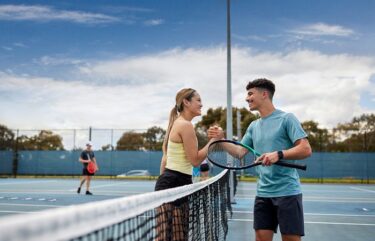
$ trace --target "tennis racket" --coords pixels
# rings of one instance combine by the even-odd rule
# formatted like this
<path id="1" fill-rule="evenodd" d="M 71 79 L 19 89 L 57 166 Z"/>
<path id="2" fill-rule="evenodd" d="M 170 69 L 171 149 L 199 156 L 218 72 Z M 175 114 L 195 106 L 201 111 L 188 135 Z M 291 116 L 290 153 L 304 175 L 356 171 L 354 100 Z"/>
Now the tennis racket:
<path id="1" fill-rule="evenodd" d="M 260 162 L 255 164 L 254 162 L 261 154 L 255 151 L 255 150 L 248 146 L 238 142 L 229 140 L 219 140 L 211 143 L 208 148 L 208 152 L 207 157 L 210 162 L 217 166 L 221 167 L 221 168 L 237 170 L 249 168 L 257 166 L 263 164 Z M 301 165 L 288 162 L 284 161 L 279 161 L 273 164 L 276 165 L 304 170 L 306 170 L 306 165 Z"/>
<path id="2" fill-rule="evenodd" d="M 90 161 L 87 166 L 87 171 L 91 174 L 93 174 L 97 171 L 95 163 L 92 161 Z"/>

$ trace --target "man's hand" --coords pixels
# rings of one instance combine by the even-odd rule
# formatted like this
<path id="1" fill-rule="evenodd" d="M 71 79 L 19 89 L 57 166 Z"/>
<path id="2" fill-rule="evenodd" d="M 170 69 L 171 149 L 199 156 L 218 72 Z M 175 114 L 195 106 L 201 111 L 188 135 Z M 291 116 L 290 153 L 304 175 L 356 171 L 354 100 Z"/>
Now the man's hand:
<path id="1" fill-rule="evenodd" d="M 215 126 L 211 126 L 208 130 L 207 132 L 208 136 L 209 139 L 213 138 L 219 140 L 224 138 L 224 133 L 222 128 L 216 125 Z"/>
<path id="2" fill-rule="evenodd" d="M 261 162 L 263 166 L 269 166 L 277 162 L 279 159 L 277 152 L 277 151 L 275 152 L 265 153 L 261 155 L 261 156 L 257 158 L 255 162 L 257 163 Z"/>

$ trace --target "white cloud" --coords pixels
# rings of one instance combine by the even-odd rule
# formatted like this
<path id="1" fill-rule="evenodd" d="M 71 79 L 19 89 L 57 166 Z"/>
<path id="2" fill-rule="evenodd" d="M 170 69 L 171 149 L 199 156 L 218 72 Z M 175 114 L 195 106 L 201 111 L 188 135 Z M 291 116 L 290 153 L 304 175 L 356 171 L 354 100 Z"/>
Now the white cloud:
<path id="1" fill-rule="evenodd" d="M 150 19 L 152 20 L 148 20 L 143 23 L 147 26 L 155 26 L 160 25 L 164 23 L 164 20 L 160 19 Z"/>
<path id="2" fill-rule="evenodd" d="M 104 23 L 120 21 L 118 18 L 102 14 L 96 13 L 92 13 L 77 11 L 72 11 L 58 10 L 48 6 L 32 5 L 0 5 L 0 20 L 15 21 L 24 21 L 28 20 L 33 21 L 40 21 L 44 22 L 49 21 L 66 21 L 87 24 Z"/>
<path id="3" fill-rule="evenodd" d="M 39 64 L 47 66 L 51 66 L 68 65 L 78 65 L 86 63 L 83 60 L 70 58 L 57 57 L 49 56 L 42 56 L 42 57 L 38 59 L 34 59 L 33 62 Z"/>
<path id="4" fill-rule="evenodd" d="M 256 35 L 247 35 L 247 36 L 236 34 L 232 34 L 232 36 L 235 40 L 236 39 L 243 41 L 257 41 L 264 42 L 268 40 L 265 37 Z"/>
<path id="5" fill-rule="evenodd" d="M 324 23 L 314 23 L 316 24 L 312 24 L 304 26 L 300 28 L 295 29 L 289 32 L 302 35 L 324 36 L 336 36 L 345 37 L 350 36 L 354 34 L 354 32 L 352 29 L 346 28 L 342 26 L 336 25 L 331 25 Z"/>
<path id="6" fill-rule="evenodd" d="M 16 42 L 12 44 L 16 47 L 22 48 L 26 48 L 28 47 L 24 44 L 20 42 Z"/>
<path id="7" fill-rule="evenodd" d="M 3 49 L 7 51 L 11 51 L 14 49 L 12 47 L 4 46 L 2 46 Z"/>
<path id="8" fill-rule="evenodd" d="M 170 109 L 174 104 L 175 92 L 184 87 L 193 87 L 201 94 L 205 112 L 208 107 L 226 106 L 226 48 L 217 47 L 206 49 L 174 49 L 152 55 L 136 56 L 116 60 L 93 63 L 81 68 L 77 74 L 86 78 L 79 81 L 72 80 L 68 82 L 47 78 L 23 76 L 12 73 L 0 73 L 0 110 L 1 108 L 0 121 L 14 128 L 74 128 L 91 126 L 105 128 L 145 129 L 155 125 L 165 127 Z M 314 120 L 326 127 L 331 127 L 340 122 L 346 122 L 364 112 L 375 112 L 375 102 L 370 109 L 364 109 L 360 104 L 361 93 L 371 88 L 370 77 L 374 74 L 375 60 L 368 57 L 345 55 L 328 55 L 312 51 L 297 51 L 286 54 L 266 52 L 260 53 L 244 48 L 232 48 L 232 74 L 233 106 L 246 107 L 245 98 L 246 94 L 245 87 L 248 81 L 260 77 L 271 78 L 276 84 L 275 104 L 278 108 L 294 113 L 301 121 Z"/>
<path id="9" fill-rule="evenodd" d="M 0 96 L 0 107 L 2 111 L 0 119 L 13 128 L 79 128 L 93 126 L 99 128 L 148 128 L 160 111 L 156 106 L 160 106 L 166 110 L 167 108 L 165 101 L 159 93 L 155 92 L 153 86 L 144 87 L 134 86 L 97 86 L 80 81 L 75 81 L 65 82 L 49 78 L 16 76 L 4 73 L 0 73 L 0 92 L 5 94 Z M 142 92 L 142 98 L 139 97 Z"/>

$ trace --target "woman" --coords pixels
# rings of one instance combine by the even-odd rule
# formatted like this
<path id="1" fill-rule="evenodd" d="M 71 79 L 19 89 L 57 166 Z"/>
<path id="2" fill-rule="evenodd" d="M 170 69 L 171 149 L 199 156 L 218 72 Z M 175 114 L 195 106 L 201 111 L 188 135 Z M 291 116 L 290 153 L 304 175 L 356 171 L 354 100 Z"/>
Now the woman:
<path id="1" fill-rule="evenodd" d="M 163 144 L 163 156 L 160 169 L 161 174 L 158 179 L 155 187 L 155 191 L 191 184 L 192 184 L 192 167 L 200 165 L 207 155 L 208 146 L 213 140 L 212 138 L 207 145 L 198 151 L 198 143 L 193 124 L 191 122 L 194 117 L 201 115 L 202 102 L 199 94 L 193 89 L 187 88 L 179 91 L 176 96 L 176 103 L 170 113 L 168 127 Z M 182 198 L 171 203 L 163 205 L 158 211 L 158 238 L 161 240 L 186 240 L 188 229 L 184 222 L 188 221 L 188 215 L 187 200 Z M 214 136 L 217 140 L 223 138 L 223 132 L 217 128 L 210 128 L 210 136 Z"/>

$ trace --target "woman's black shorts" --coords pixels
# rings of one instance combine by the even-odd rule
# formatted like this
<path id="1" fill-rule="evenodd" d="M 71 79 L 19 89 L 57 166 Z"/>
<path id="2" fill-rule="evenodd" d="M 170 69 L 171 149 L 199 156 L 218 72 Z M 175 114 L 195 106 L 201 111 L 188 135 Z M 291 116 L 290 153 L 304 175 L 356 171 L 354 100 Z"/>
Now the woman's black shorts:
<path id="1" fill-rule="evenodd" d="M 192 184 L 192 175 L 185 174 L 180 172 L 168 169 L 165 169 L 164 174 L 160 175 L 156 183 L 155 187 L 155 191 L 163 190 L 176 187 L 180 187 L 180 186 Z M 183 203 L 187 201 L 187 198 L 182 198 L 173 202 L 174 205 L 179 206 Z"/>

